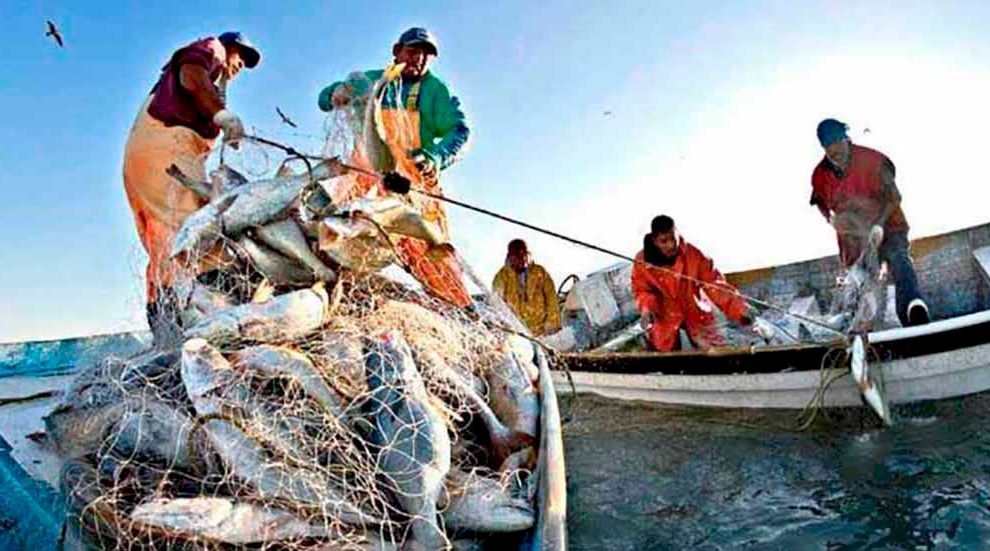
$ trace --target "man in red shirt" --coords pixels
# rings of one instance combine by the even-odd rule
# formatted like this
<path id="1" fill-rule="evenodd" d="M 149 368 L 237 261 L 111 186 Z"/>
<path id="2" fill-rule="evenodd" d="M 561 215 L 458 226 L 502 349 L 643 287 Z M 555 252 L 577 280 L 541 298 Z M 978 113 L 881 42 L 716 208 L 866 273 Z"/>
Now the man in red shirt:
<path id="1" fill-rule="evenodd" d="M 713 310 L 717 306 L 730 319 L 746 326 L 753 326 L 757 318 L 746 302 L 714 266 L 713 262 L 695 247 L 680 237 L 672 218 L 663 214 L 654 218 L 651 224 L 651 232 L 643 237 L 643 250 L 636 255 L 632 273 L 632 290 L 651 346 L 655 351 L 666 352 L 679 349 L 679 330 L 683 328 L 694 345 L 701 350 L 726 345 L 724 336 L 717 326 Z M 761 324 L 753 327 L 758 333 L 767 338 L 769 329 Z"/>
<path id="2" fill-rule="evenodd" d="M 172 179 L 165 170 L 174 163 L 188 176 L 199 181 L 207 180 L 204 163 L 222 130 L 226 141 L 233 141 L 243 136 L 244 130 L 240 119 L 226 107 L 226 85 L 244 67 L 253 68 L 260 60 L 260 53 L 238 32 L 226 32 L 217 37 L 199 39 L 177 50 L 163 68 L 158 81 L 140 109 L 133 125 L 125 148 L 123 172 L 125 190 L 141 242 L 148 255 L 146 299 L 148 320 L 156 339 L 173 331 L 174 307 L 171 287 L 178 267 L 168 260 L 172 239 L 186 217 L 204 205 L 204 200 Z M 195 271 L 202 271 L 216 265 L 217 260 L 196 259 Z"/>
<path id="3" fill-rule="evenodd" d="M 880 260 L 886 262 L 894 279 L 898 317 L 905 327 L 929 322 L 928 308 L 918 289 L 917 278 L 909 252 L 908 224 L 900 206 L 901 196 L 894 181 L 895 169 L 890 159 L 878 151 L 852 144 L 846 133 L 847 125 L 834 119 L 825 119 L 818 125 L 817 135 L 826 155 L 814 169 L 812 177 L 812 195 L 810 201 L 836 230 L 841 260 L 846 267 L 852 266 L 873 248 L 878 250 Z"/>

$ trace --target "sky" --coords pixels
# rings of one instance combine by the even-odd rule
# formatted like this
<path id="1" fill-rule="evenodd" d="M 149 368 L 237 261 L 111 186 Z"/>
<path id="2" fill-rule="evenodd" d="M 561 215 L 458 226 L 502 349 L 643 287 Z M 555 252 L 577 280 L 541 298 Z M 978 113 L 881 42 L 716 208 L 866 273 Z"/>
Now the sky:
<path id="1" fill-rule="evenodd" d="M 653 215 L 673 215 L 682 233 L 727 272 L 834 254 L 834 235 L 809 202 L 811 170 L 823 154 L 813 132 L 820 119 L 833 116 L 850 124 L 852 141 L 884 151 L 893 161 L 913 237 L 987 222 L 986 148 L 990 117 L 990 5 L 985 2 L 665 2 L 645 1 L 359 2 L 0 2 L 0 107 L 0 342 L 61 338 L 144 328 L 143 257 L 123 191 L 121 168 L 124 144 L 139 107 L 171 52 L 196 38 L 234 29 L 244 32 L 264 53 L 260 67 L 242 73 L 229 87 L 230 106 L 255 132 L 316 152 L 328 125 L 315 100 L 322 87 L 358 69 L 380 68 L 390 61 L 391 44 L 410 25 L 426 26 L 438 36 L 441 52 L 432 69 L 454 89 L 470 117 L 473 144 L 461 162 L 444 173 L 443 185 L 449 196 L 631 255 L 636 253 Z M 535 257 L 559 281 L 570 273 L 583 275 L 613 263 L 613 258 L 450 206 L 454 242 L 477 272 L 489 280 L 503 263 L 508 239 L 526 238 Z M 44 37 L 45 19 L 56 21 L 67 42 L 63 50 Z M 301 127 L 296 132 L 278 122 L 276 104 Z"/>

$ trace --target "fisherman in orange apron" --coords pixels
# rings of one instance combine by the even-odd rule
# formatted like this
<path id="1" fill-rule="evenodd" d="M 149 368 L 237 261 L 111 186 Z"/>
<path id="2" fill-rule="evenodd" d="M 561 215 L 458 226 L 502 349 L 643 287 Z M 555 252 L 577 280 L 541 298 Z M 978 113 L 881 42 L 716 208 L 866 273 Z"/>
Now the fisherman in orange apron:
<path id="1" fill-rule="evenodd" d="M 401 74 L 385 70 L 374 70 L 353 74 L 347 80 L 327 86 L 319 95 L 319 108 L 325 112 L 351 105 L 359 117 L 364 112 L 374 117 L 366 117 L 350 163 L 379 172 L 395 172 L 383 180 L 359 174 L 349 174 L 345 184 L 334 189 L 333 200 L 338 204 L 365 196 L 375 189 L 407 194 L 409 187 L 442 196 L 439 173 L 456 162 L 465 150 L 469 136 L 469 129 L 458 98 L 452 94 L 445 82 L 429 71 L 429 65 L 438 52 L 437 41 L 427 29 L 415 27 L 403 33 L 393 47 L 394 67 L 401 68 Z M 424 241 L 400 236 L 396 244 L 402 262 L 408 266 L 413 276 L 434 294 L 461 307 L 471 305 L 471 299 L 463 282 L 459 262 L 450 250 L 431 249 Z M 438 200 L 416 194 L 406 196 L 426 220 L 436 224 L 445 238 L 449 238 L 447 216 Z M 373 101 L 371 110 L 360 109 L 367 101 Z M 384 86 L 380 89 L 374 85 L 382 82 Z"/>
<path id="2" fill-rule="evenodd" d="M 244 135 L 243 123 L 226 107 L 225 86 L 243 67 L 254 68 L 260 60 L 260 52 L 238 32 L 227 32 L 218 36 L 199 39 L 177 50 L 163 69 L 158 81 L 139 111 L 126 144 L 123 167 L 124 186 L 140 240 L 149 257 L 146 273 L 146 295 L 148 323 L 157 339 L 160 331 L 171 326 L 174 317 L 171 287 L 178 268 L 168 260 L 173 237 L 186 218 L 205 204 L 205 200 L 176 182 L 165 170 L 174 163 L 190 178 L 206 181 L 205 161 L 222 129 L 226 141 L 236 140 Z M 208 269 L 211 263 L 207 260 L 192 267 L 197 271 Z"/>

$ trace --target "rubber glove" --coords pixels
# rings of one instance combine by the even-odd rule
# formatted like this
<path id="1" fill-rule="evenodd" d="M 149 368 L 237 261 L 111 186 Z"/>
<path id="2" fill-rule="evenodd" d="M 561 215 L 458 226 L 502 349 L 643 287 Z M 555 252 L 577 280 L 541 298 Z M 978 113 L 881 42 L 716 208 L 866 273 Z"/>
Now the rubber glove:
<path id="1" fill-rule="evenodd" d="M 245 133 L 243 124 L 238 116 L 228 109 L 222 109 L 213 115 L 213 123 L 220 126 L 224 133 L 224 141 L 229 142 L 235 142 L 244 136 Z"/>

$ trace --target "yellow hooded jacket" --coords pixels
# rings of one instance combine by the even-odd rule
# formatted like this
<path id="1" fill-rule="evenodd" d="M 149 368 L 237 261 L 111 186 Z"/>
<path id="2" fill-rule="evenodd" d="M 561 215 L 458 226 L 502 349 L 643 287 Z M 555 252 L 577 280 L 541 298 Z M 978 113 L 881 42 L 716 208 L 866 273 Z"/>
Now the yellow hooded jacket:
<path id="1" fill-rule="evenodd" d="M 493 291 L 499 295 L 525 324 L 534 335 L 543 335 L 555 332 L 561 328 L 559 305 L 555 285 L 549 273 L 540 265 L 532 263 L 527 270 L 525 289 L 521 289 L 519 274 L 509 265 L 503 266 L 496 275 L 492 283 Z"/>

